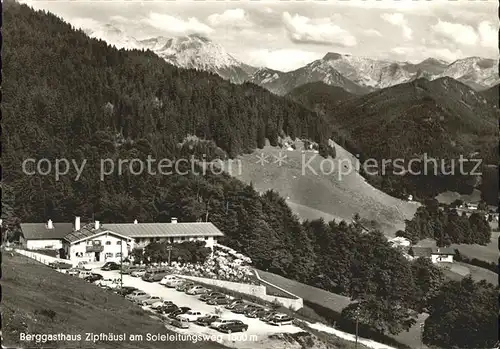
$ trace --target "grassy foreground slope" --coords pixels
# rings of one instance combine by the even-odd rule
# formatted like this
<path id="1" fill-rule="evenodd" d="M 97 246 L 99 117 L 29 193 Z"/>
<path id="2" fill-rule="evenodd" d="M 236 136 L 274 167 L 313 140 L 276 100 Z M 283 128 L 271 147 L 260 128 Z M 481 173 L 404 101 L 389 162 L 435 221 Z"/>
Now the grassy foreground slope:
<path id="1" fill-rule="evenodd" d="M 103 290 L 82 280 L 62 274 L 26 257 L 15 254 L 11 256 L 10 252 L 2 252 L 2 325 L 3 345 L 9 346 L 64 348 L 81 348 L 154 349 L 158 348 L 189 349 L 205 348 L 209 349 L 224 348 L 224 346 L 211 342 L 200 342 L 195 344 L 190 342 L 176 342 L 146 341 L 146 334 L 170 334 L 174 332 L 167 331 L 160 321 L 152 318 L 143 310 L 117 295 Z M 20 333 L 41 334 L 81 334 L 82 341 L 37 343 L 20 341 Z M 85 333 L 143 334 L 144 341 L 85 342 Z"/>
<path id="2" fill-rule="evenodd" d="M 323 217 L 326 221 L 334 218 L 350 221 L 355 213 L 359 213 L 362 218 L 377 221 L 384 232 L 391 235 L 398 229 L 404 229 L 404 219 L 412 219 L 418 204 L 403 201 L 390 196 L 374 188 L 355 170 L 348 174 L 340 175 L 340 166 L 344 168 L 341 171 L 347 171 L 343 164 L 349 162 L 354 167 L 357 162 L 356 158 L 340 146 L 336 145 L 336 159 L 325 162 L 323 157 L 311 152 L 304 153 L 300 150 L 282 150 L 275 147 L 267 146 L 252 153 L 241 156 L 241 173 L 233 172 L 235 177 L 245 182 L 252 183 L 255 189 L 262 192 L 271 189 L 276 191 L 286 198 L 293 211 L 302 219 L 313 219 Z M 280 167 L 278 163 L 273 163 L 281 152 L 286 158 Z M 263 165 L 257 162 L 261 154 L 265 155 L 268 162 Z M 324 172 L 320 171 L 323 165 Z M 331 163 L 333 160 L 333 172 Z"/>

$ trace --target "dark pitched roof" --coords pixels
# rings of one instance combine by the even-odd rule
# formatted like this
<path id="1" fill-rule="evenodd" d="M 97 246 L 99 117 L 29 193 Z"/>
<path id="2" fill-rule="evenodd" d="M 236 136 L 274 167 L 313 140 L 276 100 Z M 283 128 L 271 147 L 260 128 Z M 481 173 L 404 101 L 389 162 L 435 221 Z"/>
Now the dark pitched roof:
<path id="1" fill-rule="evenodd" d="M 455 255 L 455 250 L 451 248 L 447 247 L 442 247 L 440 248 L 434 248 L 432 252 L 432 254 L 447 255 Z"/>
<path id="2" fill-rule="evenodd" d="M 22 223 L 20 224 L 23 235 L 26 240 L 38 240 L 57 239 L 61 239 L 73 230 L 73 223 L 53 223 L 53 228 L 48 230 L 47 223 Z"/>
<path id="3" fill-rule="evenodd" d="M 64 239 L 70 243 L 84 239 L 93 236 L 97 234 L 102 233 L 109 231 L 114 232 L 106 228 L 102 226 L 99 229 L 95 229 L 95 225 L 93 224 L 89 224 L 84 226 L 78 231 L 73 231 L 65 236 Z M 115 232 L 116 233 L 121 235 L 123 235 L 118 232 Z"/>
<path id="4" fill-rule="evenodd" d="M 415 257 L 430 257 L 432 253 L 432 248 L 430 247 L 412 246 L 410 252 L 410 254 L 414 256 Z"/>
<path id="5" fill-rule="evenodd" d="M 188 223 L 162 223 L 112 224 L 103 224 L 101 228 L 115 232 L 119 234 L 135 238 L 162 237 L 172 237 L 217 236 L 224 236 L 224 234 L 216 227 L 211 223 L 207 222 L 192 222 Z"/>

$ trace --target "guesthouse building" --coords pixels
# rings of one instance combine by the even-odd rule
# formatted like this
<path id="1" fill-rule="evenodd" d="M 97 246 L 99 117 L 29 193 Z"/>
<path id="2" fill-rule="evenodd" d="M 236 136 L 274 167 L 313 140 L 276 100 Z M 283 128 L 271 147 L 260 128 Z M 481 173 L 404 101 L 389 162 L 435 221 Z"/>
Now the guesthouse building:
<path id="1" fill-rule="evenodd" d="M 153 242 L 161 242 L 178 243 L 186 241 L 203 241 L 207 247 L 213 248 L 224 234 L 210 222 L 194 222 L 178 223 L 176 218 L 172 218 L 170 223 L 140 223 L 136 220 L 132 223 L 106 223 L 102 224 L 98 221 L 81 226 L 80 217 L 76 217 L 74 223 L 54 223 L 50 220 L 46 223 L 22 223 L 21 227 L 24 236 L 23 243 L 26 249 L 51 249 L 64 251 L 66 258 L 73 261 L 102 262 L 113 261 L 117 262 L 128 257 L 133 248 L 143 248 Z"/>
<path id="2" fill-rule="evenodd" d="M 72 232 L 74 228 L 72 223 L 55 223 L 50 220 L 44 223 L 21 223 L 20 226 L 22 234 L 20 238 L 20 242 L 25 249 L 32 250 L 39 250 L 43 249 L 50 250 L 60 250 L 63 246 L 62 239 L 68 234 Z"/>

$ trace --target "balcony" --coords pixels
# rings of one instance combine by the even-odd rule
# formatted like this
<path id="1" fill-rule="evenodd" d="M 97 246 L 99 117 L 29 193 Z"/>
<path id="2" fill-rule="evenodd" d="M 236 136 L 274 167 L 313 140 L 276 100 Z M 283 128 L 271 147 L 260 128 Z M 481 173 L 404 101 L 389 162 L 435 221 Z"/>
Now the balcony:
<path id="1" fill-rule="evenodd" d="M 90 246 L 86 246 L 86 252 L 102 252 L 104 250 L 104 246 L 102 245 L 88 245 Z"/>

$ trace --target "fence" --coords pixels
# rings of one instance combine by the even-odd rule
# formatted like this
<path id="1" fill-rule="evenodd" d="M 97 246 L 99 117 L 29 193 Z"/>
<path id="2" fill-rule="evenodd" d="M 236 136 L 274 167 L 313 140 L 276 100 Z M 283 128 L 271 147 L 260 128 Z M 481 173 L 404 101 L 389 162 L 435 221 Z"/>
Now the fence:
<path id="1" fill-rule="evenodd" d="M 262 285 L 256 285 L 233 282 L 215 279 L 196 277 L 184 275 L 178 275 L 179 277 L 204 284 L 227 289 L 236 292 L 259 298 L 265 301 L 273 303 L 277 303 L 285 307 L 293 310 L 297 310 L 303 307 L 303 300 L 300 298 L 284 290 L 283 291 L 293 296 L 294 299 L 268 295 L 266 292 L 266 286 Z M 277 286 L 271 285 L 274 287 L 278 288 Z"/>
<path id="2" fill-rule="evenodd" d="M 56 262 L 60 262 L 64 263 L 71 264 L 75 267 L 76 263 L 70 260 L 53 257 L 46 255 L 30 251 L 19 249 L 15 249 L 15 252 L 25 256 L 33 259 L 41 263 L 48 265 L 49 263 Z"/>

